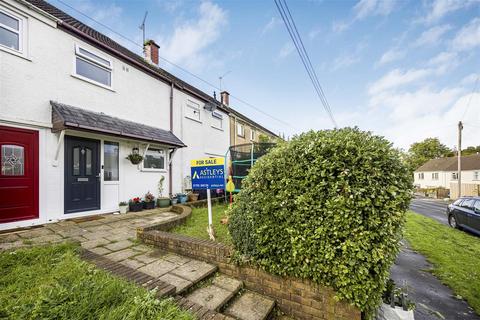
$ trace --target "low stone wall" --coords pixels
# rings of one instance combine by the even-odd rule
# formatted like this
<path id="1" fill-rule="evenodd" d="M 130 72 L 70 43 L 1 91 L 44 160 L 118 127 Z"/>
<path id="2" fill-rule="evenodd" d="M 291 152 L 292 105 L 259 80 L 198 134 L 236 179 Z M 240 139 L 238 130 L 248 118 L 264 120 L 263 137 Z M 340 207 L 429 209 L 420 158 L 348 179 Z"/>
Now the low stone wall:
<path id="1" fill-rule="evenodd" d="M 361 320 L 361 314 L 358 309 L 344 302 L 337 302 L 334 298 L 334 293 L 332 289 L 315 284 L 307 280 L 293 278 L 274 276 L 251 266 L 239 266 L 230 262 L 233 251 L 231 247 L 208 240 L 203 240 L 166 232 L 156 229 L 151 229 L 137 234 L 140 240 L 148 244 L 153 245 L 167 251 L 173 252 L 196 259 L 216 264 L 220 272 L 243 281 L 246 288 L 270 297 L 276 300 L 278 306 L 285 313 L 293 316 L 298 319 L 318 319 Z"/>
<path id="2" fill-rule="evenodd" d="M 185 223 L 185 222 L 191 214 L 192 210 L 191 207 L 183 205 L 175 205 L 170 207 L 170 211 L 177 213 L 179 215 L 170 218 L 160 223 L 156 223 L 156 224 L 137 227 L 137 238 L 141 238 L 139 235 L 144 233 L 145 231 L 154 230 L 158 230 L 167 231 L 177 226 Z"/>

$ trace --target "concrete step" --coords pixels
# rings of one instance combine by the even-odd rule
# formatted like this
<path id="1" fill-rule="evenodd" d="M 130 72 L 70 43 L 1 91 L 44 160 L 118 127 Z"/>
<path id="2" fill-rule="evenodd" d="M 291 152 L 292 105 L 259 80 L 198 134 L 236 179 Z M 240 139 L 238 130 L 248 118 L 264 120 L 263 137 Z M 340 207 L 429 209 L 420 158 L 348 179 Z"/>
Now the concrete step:
<path id="1" fill-rule="evenodd" d="M 223 313 L 228 316 L 241 320 L 264 320 L 268 318 L 274 307 L 275 301 L 257 293 L 250 291 L 246 291 L 231 302 L 227 308 L 225 309 Z"/>
<path id="2" fill-rule="evenodd" d="M 169 283 L 176 287 L 176 292 L 177 294 L 181 293 L 185 291 L 196 284 L 209 277 L 216 272 L 217 266 L 200 261 L 196 260 L 191 260 L 174 269 L 160 277 L 161 280 L 167 283 Z"/>
<path id="3" fill-rule="evenodd" d="M 233 298 L 242 287 L 243 286 L 242 282 L 232 278 L 227 277 L 223 275 L 219 275 L 214 278 L 211 284 L 204 287 L 197 288 L 186 296 L 187 299 L 197 304 L 205 307 L 211 310 L 218 311 L 229 301 Z"/>

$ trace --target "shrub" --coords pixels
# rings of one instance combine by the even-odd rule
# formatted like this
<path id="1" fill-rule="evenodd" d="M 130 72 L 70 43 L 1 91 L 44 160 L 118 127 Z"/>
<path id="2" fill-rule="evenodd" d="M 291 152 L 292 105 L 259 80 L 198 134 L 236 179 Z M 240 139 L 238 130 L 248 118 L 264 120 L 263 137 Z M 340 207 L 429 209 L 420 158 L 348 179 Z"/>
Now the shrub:
<path id="1" fill-rule="evenodd" d="M 398 251 L 402 228 L 411 196 L 412 180 L 398 153 L 386 139 L 355 128 L 341 129 L 306 133 L 278 146 L 258 160 L 243 183 L 242 191 L 238 195 L 234 206 L 229 213 L 229 230 L 237 250 L 270 273 L 304 278 L 335 288 L 338 299 L 344 299 L 356 306 L 369 318 L 380 302 L 390 268 Z"/>

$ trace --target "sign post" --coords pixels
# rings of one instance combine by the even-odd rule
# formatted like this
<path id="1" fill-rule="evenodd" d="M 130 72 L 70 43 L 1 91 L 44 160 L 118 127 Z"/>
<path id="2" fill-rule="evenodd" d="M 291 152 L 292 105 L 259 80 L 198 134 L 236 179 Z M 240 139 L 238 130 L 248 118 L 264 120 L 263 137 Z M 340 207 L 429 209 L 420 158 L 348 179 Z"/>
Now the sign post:
<path id="1" fill-rule="evenodd" d="M 207 232 L 209 233 L 210 239 L 214 240 L 214 234 L 211 201 L 211 189 L 225 189 L 224 160 L 224 158 L 205 158 L 203 159 L 191 160 L 192 190 L 207 189 L 208 215 L 208 224 Z"/>

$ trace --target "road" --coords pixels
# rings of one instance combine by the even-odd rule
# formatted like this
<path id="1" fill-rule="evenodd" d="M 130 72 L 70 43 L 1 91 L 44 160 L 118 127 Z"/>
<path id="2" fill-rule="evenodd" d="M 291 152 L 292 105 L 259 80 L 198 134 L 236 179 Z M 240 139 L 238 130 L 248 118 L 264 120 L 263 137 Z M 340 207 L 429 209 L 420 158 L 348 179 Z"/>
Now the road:
<path id="1" fill-rule="evenodd" d="M 433 266 L 428 262 L 424 256 L 414 251 L 409 246 L 405 239 L 402 243 L 401 251 L 397 257 L 395 264 L 391 267 L 391 277 L 398 286 L 407 287 L 408 289 L 409 298 L 414 301 L 416 305 L 415 314 L 415 320 L 454 320 L 458 319 L 465 320 L 480 320 L 480 318 L 468 305 L 464 300 L 457 299 L 451 289 L 443 284 L 429 271 Z M 417 198 L 411 202 L 410 210 L 434 219 L 444 224 L 448 225 L 445 214 L 447 203 L 440 200 Z"/>

